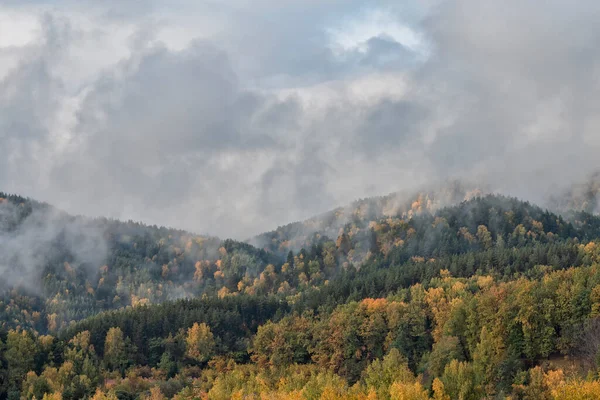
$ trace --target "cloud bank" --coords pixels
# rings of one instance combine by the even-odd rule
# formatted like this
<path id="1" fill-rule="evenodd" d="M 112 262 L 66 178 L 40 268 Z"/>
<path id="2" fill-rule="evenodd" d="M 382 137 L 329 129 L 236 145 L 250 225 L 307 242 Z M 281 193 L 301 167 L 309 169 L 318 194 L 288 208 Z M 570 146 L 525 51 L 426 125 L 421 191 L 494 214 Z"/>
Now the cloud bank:
<path id="1" fill-rule="evenodd" d="M 69 212 L 132 219 L 228 237 L 242 238 L 346 204 L 357 198 L 416 188 L 456 178 L 483 182 L 494 190 L 539 201 L 596 171 L 600 145 L 600 50 L 599 3 L 587 0 L 572 4 L 551 0 L 542 6 L 534 0 L 499 2 L 489 0 L 413 1 L 400 6 L 391 1 L 291 1 L 287 2 L 230 0 L 221 2 L 163 1 L 84 2 L 40 1 L 4 2 L 0 6 L 0 188 L 49 202 Z"/>

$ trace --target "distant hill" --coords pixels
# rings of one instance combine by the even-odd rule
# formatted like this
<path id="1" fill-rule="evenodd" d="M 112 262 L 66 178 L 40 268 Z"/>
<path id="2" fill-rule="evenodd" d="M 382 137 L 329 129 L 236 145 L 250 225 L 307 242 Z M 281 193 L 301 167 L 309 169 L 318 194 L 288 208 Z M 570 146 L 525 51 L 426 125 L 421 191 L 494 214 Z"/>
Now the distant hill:
<path id="1" fill-rule="evenodd" d="M 348 225 L 367 226 L 372 222 L 384 218 L 408 218 L 425 213 L 433 213 L 443 207 L 455 205 L 463 201 L 486 193 L 486 189 L 456 181 L 452 181 L 446 185 L 433 189 L 416 192 L 402 192 L 394 193 L 384 196 L 361 199 L 353 202 L 345 207 L 339 207 L 331 211 L 304 221 L 296 222 L 279 227 L 275 230 L 261 234 L 249 240 L 251 244 L 282 255 L 286 254 L 290 250 L 297 251 L 304 247 L 310 247 L 314 241 L 324 236 L 330 238 L 337 238 L 342 230 Z"/>
<path id="2" fill-rule="evenodd" d="M 0 324 L 8 327 L 23 324 L 41 331 L 54 331 L 99 312 L 204 295 L 224 296 L 237 294 L 290 296 L 323 285 L 350 268 L 360 269 L 374 263 L 395 264 L 484 250 L 501 242 L 503 246 L 516 247 L 573 240 L 584 241 L 600 236 L 599 217 L 583 212 L 573 214 L 571 221 L 520 200 L 490 195 L 480 197 L 480 191 L 454 185 L 438 192 L 423 192 L 411 197 L 398 194 L 361 200 L 307 221 L 290 224 L 252 239 L 252 244 L 197 235 L 184 231 L 129 222 L 71 216 L 48 205 L 17 196 L 0 194 L 0 268 L 4 278 L 0 284 L 4 299 L 0 305 Z"/>

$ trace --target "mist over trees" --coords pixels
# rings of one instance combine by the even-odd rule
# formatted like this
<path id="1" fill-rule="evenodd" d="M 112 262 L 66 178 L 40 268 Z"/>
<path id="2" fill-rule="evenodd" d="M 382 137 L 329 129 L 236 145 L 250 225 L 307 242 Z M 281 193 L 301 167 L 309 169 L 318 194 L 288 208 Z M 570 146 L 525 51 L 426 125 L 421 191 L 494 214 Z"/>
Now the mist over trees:
<path id="1" fill-rule="evenodd" d="M 600 217 L 580 210 L 560 215 L 518 199 L 468 190 L 451 190 L 452 196 L 427 191 L 399 202 L 397 195 L 363 200 L 307 221 L 284 226 L 249 240 L 254 245 L 136 223 L 68 216 L 43 203 L 15 196 L 1 195 L 3 262 L 3 283 L 0 305 L 0 398 L 73 399 L 238 398 L 473 399 L 510 396 L 514 398 L 569 398 L 574 393 L 598 393 L 598 325 L 600 274 Z M 28 280 L 12 279 L 11 270 L 27 273 Z"/>

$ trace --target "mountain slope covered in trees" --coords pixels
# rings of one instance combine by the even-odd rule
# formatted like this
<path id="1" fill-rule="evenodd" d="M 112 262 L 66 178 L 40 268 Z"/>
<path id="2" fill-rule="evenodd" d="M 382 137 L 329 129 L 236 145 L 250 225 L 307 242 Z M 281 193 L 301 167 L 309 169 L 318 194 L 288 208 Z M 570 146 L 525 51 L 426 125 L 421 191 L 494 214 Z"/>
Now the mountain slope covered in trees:
<path id="1" fill-rule="evenodd" d="M 46 204 L 0 193 L 0 266 L 2 274 L 0 305 L 0 399 L 76 399 L 197 398 L 392 399 L 565 398 L 575 393 L 600 394 L 600 382 L 595 380 L 600 361 L 600 245 L 600 218 L 583 210 L 562 216 L 520 200 L 453 187 L 445 192 L 422 193 L 414 197 L 391 196 L 363 200 L 308 221 L 285 226 L 242 243 L 136 223 L 68 216 Z"/>

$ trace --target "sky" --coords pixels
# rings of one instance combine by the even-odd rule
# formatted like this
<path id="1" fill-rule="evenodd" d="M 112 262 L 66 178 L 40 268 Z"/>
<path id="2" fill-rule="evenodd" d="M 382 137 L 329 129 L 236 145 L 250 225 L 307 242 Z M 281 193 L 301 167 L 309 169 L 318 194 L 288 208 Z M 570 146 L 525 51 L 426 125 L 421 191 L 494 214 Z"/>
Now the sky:
<path id="1" fill-rule="evenodd" d="M 537 201 L 594 173 L 600 165 L 600 3 L 596 1 L 522 0 L 421 0 L 399 1 L 317 0 L 143 0 L 0 0 L 0 189 L 50 203 L 72 214 L 129 219 L 240 239 L 318 214 L 360 198 L 413 189 L 455 179 L 481 182 L 499 192 Z"/>

